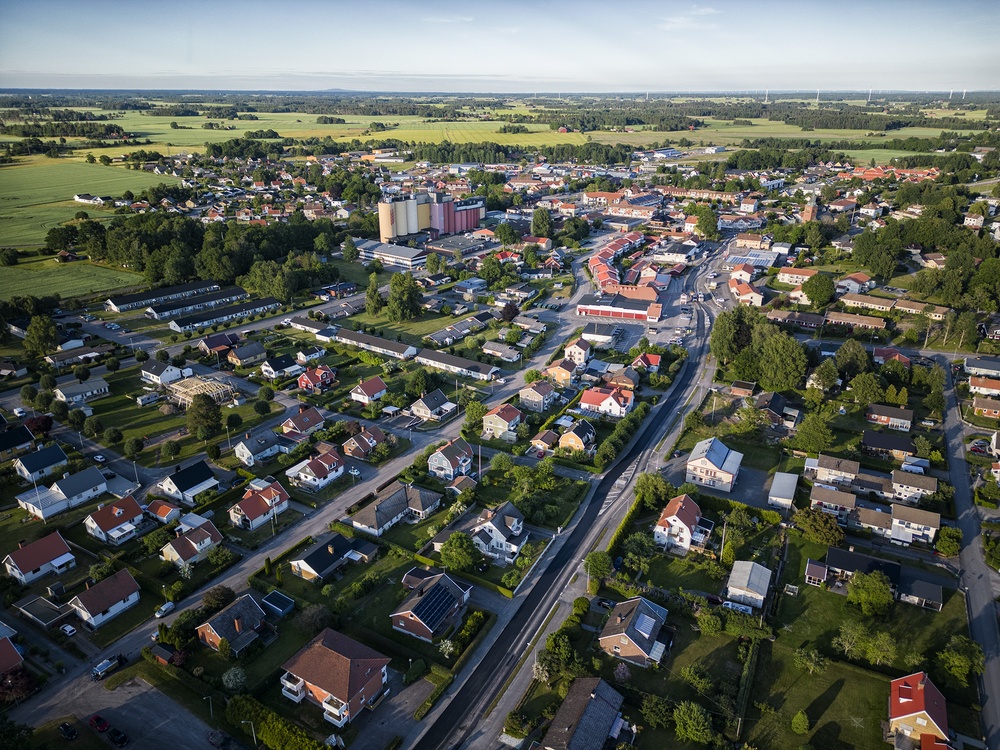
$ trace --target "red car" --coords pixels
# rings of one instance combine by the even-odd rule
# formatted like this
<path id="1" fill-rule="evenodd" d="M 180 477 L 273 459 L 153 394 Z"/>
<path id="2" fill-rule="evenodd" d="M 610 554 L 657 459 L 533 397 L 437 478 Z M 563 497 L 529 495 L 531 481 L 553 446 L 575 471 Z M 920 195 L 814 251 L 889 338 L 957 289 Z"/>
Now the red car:
<path id="1" fill-rule="evenodd" d="M 98 714 L 94 714 L 89 720 L 89 724 L 91 728 L 99 732 L 106 732 L 110 727 L 110 723 Z"/>

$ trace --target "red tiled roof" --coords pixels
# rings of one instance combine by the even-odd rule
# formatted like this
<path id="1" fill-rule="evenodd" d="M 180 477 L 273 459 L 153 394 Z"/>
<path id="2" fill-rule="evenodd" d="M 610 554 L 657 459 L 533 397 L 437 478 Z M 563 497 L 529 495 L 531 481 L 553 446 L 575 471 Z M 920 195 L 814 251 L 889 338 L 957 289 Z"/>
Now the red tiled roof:
<path id="1" fill-rule="evenodd" d="M 206 539 L 211 540 L 213 545 L 219 544 L 223 538 L 221 534 L 211 521 L 207 521 L 201 525 L 173 539 L 165 545 L 173 548 L 181 560 L 187 561 L 195 557 L 198 552 L 197 546 L 203 543 Z"/>
<path id="2" fill-rule="evenodd" d="M 390 659 L 368 647 L 328 627 L 281 667 L 288 672 L 319 688 L 346 703 L 358 694 L 382 668 L 389 664 Z"/>
<path id="3" fill-rule="evenodd" d="M 279 482 L 275 481 L 262 490 L 248 489 L 241 500 L 232 507 L 239 507 L 247 518 L 252 521 L 267 513 L 273 507 L 289 500 L 289 495 Z"/>
<path id="4" fill-rule="evenodd" d="M 304 433 L 311 429 L 322 425 L 326 422 L 324 418 L 314 406 L 307 409 L 291 417 L 284 422 L 282 426 L 288 426 L 296 431 Z"/>
<path id="5" fill-rule="evenodd" d="M 370 398 L 374 397 L 378 393 L 387 389 L 387 387 L 383 380 L 379 376 L 375 376 L 361 383 L 354 388 L 360 391 Z"/>
<path id="6" fill-rule="evenodd" d="M 509 424 L 522 416 L 521 412 L 515 407 L 509 403 L 505 403 L 498 406 L 489 411 L 485 416 L 497 416 L 506 423 Z"/>
<path id="7" fill-rule="evenodd" d="M 59 532 L 55 532 L 32 543 L 11 552 L 8 556 L 21 573 L 28 573 L 50 562 L 71 551 Z"/>
<path id="8" fill-rule="evenodd" d="M 18 653 L 10 639 L 4 636 L 0 641 L 0 676 L 18 667 L 23 662 L 23 657 Z"/>
<path id="9" fill-rule="evenodd" d="M 159 499 L 154 499 L 147 507 L 147 512 L 161 519 L 165 519 L 174 511 L 179 509 L 179 507 L 163 500 Z"/>
<path id="10" fill-rule="evenodd" d="M 941 732 L 947 736 L 948 732 L 946 701 L 941 693 L 925 672 L 918 672 L 892 681 L 890 685 L 889 719 L 897 719 L 925 712 Z"/>
<path id="11" fill-rule="evenodd" d="M 98 509 L 89 516 L 100 530 L 106 533 L 142 515 L 142 511 L 138 503 L 130 494 L 121 499 Z"/>
<path id="12" fill-rule="evenodd" d="M 693 530 L 697 525 L 701 515 L 700 508 L 694 500 L 686 494 L 671 499 L 663 511 L 658 522 L 657 526 L 667 526 L 666 520 L 675 516 L 690 530 Z"/>

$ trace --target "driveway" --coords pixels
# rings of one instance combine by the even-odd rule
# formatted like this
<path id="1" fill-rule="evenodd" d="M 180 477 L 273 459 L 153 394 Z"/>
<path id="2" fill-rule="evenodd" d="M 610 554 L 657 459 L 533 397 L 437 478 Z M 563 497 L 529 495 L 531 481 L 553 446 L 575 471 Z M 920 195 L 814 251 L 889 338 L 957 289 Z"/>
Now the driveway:
<path id="1" fill-rule="evenodd" d="M 352 750 L 381 750 L 396 736 L 405 737 L 421 724 L 413 718 L 414 711 L 421 705 L 434 689 L 434 685 L 423 678 L 409 686 L 403 687 L 402 674 L 389 669 L 390 696 L 372 711 L 364 711 L 360 719 L 354 722 L 359 732 L 358 738 L 351 744 Z"/>
<path id="2" fill-rule="evenodd" d="M 709 488 L 698 488 L 707 494 L 711 494 L 744 503 L 752 507 L 769 508 L 767 501 L 769 495 L 764 486 L 769 486 L 771 479 L 766 471 L 744 467 L 740 471 L 734 488 L 729 494 Z M 675 459 L 671 459 L 665 464 L 663 471 L 665 478 L 676 487 L 685 482 L 685 470 L 687 453 Z"/>

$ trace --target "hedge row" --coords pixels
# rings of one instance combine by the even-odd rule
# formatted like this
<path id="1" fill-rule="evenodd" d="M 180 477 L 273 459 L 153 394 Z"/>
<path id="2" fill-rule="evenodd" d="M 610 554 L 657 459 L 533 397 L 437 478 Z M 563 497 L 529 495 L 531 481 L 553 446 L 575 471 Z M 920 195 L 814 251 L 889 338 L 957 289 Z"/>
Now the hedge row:
<path id="1" fill-rule="evenodd" d="M 313 740 L 305 731 L 285 719 L 256 699 L 245 695 L 237 695 L 232 698 L 226 708 L 226 719 L 235 727 L 245 727 L 244 721 L 252 722 L 257 740 L 273 750 L 323 750 L 327 746 Z"/>
<path id="2" fill-rule="evenodd" d="M 422 720 L 455 679 L 453 675 L 448 675 L 438 684 L 428 697 L 416 710 L 413 716 L 415 720 Z"/>

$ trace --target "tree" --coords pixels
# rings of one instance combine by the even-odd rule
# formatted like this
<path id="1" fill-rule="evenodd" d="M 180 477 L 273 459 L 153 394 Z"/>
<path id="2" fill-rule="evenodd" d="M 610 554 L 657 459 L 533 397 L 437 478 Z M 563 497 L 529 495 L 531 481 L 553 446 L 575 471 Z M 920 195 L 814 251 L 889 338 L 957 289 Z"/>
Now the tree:
<path id="1" fill-rule="evenodd" d="M 585 571 L 590 578 L 600 581 L 610 576 L 613 571 L 613 564 L 610 555 L 605 551 L 595 550 L 587 555 L 584 561 L 584 565 Z"/>
<path id="2" fill-rule="evenodd" d="M 658 471 L 657 473 L 642 473 L 636 479 L 634 488 L 635 498 L 648 510 L 659 510 L 671 498 L 675 490 Z"/>
<path id="3" fill-rule="evenodd" d="M 799 710 L 793 717 L 791 723 L 791 730 L 796 734 L 804 735 L 810 731 L 810 723 L 807 715 L 804 710 Z"/>
<path id="4" fill-rule="evenodd" d="M 516 244 L 520 239 L 520 235 L 510 224 L 503 222 L 498 225 L 494 230 L 494 238 L 505 247 Z"/>
<path id="5" fill-rule="evenodd" d="M 532 214 L 531 229 L 532 235 L 539 238 L 546 238 L 551 236 L 552 230 L 552 224 L 551 217 L 547 209 L 541 208 L 536 208 Z"/>
<path id="6" fill-rule="evenodd" d="M 696 232 L 699 236 L 705 239 L 716 239 L 720 236 L 718 229 L 718 219 L 714 211 L 709 206 L 702 204 L 698 204 L 693 210 L 694 215 L 698 217 Z"/>
<path id="7" fill-rule="evenodd" d="M 438 647 L 442 655 L 445 659 L 449 659 L 457 653 L 457 647 L 452 640 L 446 639 L 441 641 Z"/>
<path id="8" fill-rule="evenodd" d="M 253 409 L 256 414 L 260 416 L 267 416 L 270 412 L 271 408 L 269 403 L 267 401 L 259 400 L 255 400 L 253 403 Z"/>
<path id="9" fill-rule="evenodd" d="M 57 329 L 53 320 L 45 315 L 37 315 L 32 318 L 26 331 L 26 335 L 22 343 L 24 350 L 36 357 L 40 357 L 55 349 L 58 341 Z"/>
<path id="10" fill-rule="evenodd" d="M 512 301 L 507 301 L 500 311 L 500 316 L 501 320 L 508 323 L 512 321 L 520 315 L 521 311 L 517 304 Z"/>
<path id="11" fill-rule="evenodd" d="M 85 365 L 76 365 L 73 370 L 73 376 L 81 383 L 85 382 L 90 376 L 90 369 Z"/>
<path id="12" fill-rule="evenodd" d="M 892 663 L 896 658 L 897 649 L 895 640 L 889 632 L 882 631 L 878 631 L 864 644 L 865 650 L 865 657 L 872 665 L 877 666 Z"/>
<path id="13" fill-rule="evenodd" d="M 685 416 L 684 423 L 685 430 L 696 431 L 704 427 L 706 423 L 705 420 L 704 415 L 699 409 L 695 408 Z"/>
<path id="14" fill-rule="evenodd" d="M 827 418 L 817 413 L 808 414 L 799 426 L 798 431 L 793 439 L 796 447 L 800 450 L 811 453 L 820 453 L 826 450 L 833 444 L 834 436 L 827 423 Z"/>
<path id="15" fill-rule="evenodd" d="M 122 431 L 116 427 L 112 427 L 105 429 L 102 435 L 102 442 L 106 445 L 114 445 L 122 441 L 124 438 Z"/>
<path id="16" fill-rule="evenodd" d="M 373 273 L 369 277 L 369 284 L 366 291 L 366 301 L 365 305 L 367 314 L 374 317 L 379 315 L 384 306 L 384 301 L 379 290 L 377 274 Z"/>
<path id="17" fill-rule="evenodd" d="M 832 643 L 833 647 L 843 653 L 847 658 L 857 658 L 864 653 L 866 644 L 870 639 L 870 633 L 863 623 L 851 620 L 841 624 L 838 635 L 833 638 Z"/>
<path id="18" fill-rule="evenodd" d="M 20 401 L 25 406 L 31 406 L 37 397 L 39 392 L 37 388 L 29 384 L 30 385 L 24 385 L 20 390 Z"/>
<path id="19" fill-rule="evenodd" d="M 482 420 L 488 411 L 487 407 L 477 400 L 472 400 L 466 406 L 465 428 L 471 432 L 478 431 L 481 426 Z"/>
<path id="20" fill-rule="evenodd" d="M 257 399 L 269 402 L 273 400 L 275 395 L 274 389 L 267 385 L 261 385 L 256 393 Z"/>
<path id="21" fill-rule="evenodd" d="M 18 723 L 9 717 L 6 712 L 0 712 L 0 745 L 11 748 L 20 747 L 27 747 L 34 733 L 34 729 L 28 725 Z"/>
<path id="22" fill-rule="evenodd" d="M 243 423 L 243 419 L 240 414 L 233 412 L 226 416 L 226 425 L 228 429 L 234 431 L 240 429 Z"/>
<path id="23" fill-rule="evenodd" d="M 50 412 L 54 418 L 60 421 L 66 421 L 70 410 L 68 404 L 62 401 L 55 400 L 50 406 Z"/>
<path id="24" fill-rule="evenodd" d="M 824 391 L 828 391 L 837 385 L 840 376 L 836 362 L 833 358 L 827 358 L 814 370 L 814 375 L 820 387 Z"/>
<path id="25" fill-rule="evenodd" d="M 870 367 L 870 360 L 867 352 L 857 340 L 849 339 L 839 347 L 835 356 L 836 365 L 845 381 L 849 381 L 859 374 L 868 371 Z"/>
<path id="26" fill-rule="evenodd" d="M 507 475 L 514 467 L 514 462 L 509 453 L 497 452 L 490 461 L 490 469 L 501 475 Z"/>
<path id="27" fill-rule="evenodd" d="M 462 532 L 455 531 L 443 544 L 440 553 L 443 564 L 456 571 L 465 571 L 470 569 L 481 559 L 481 555 L 474 545 L 470 536 Z"/>
<path id="28" fill-rule="evenodd" d="M 855 402 L 865 408 L 874 403 L 882 402 L 885 397 L 884 391 L 876 375 L 870 372 L 864 372 L 854 377 L 850 382 L 851 392 L 854 398 Z"/>
<path id="29" fill-rule="evenodd" d="M 654 539 L 649 533 L 641 532 L 635 532 L 625 539 L 622 545 L 625 554 L 624 564 L 632 570 L 643 573 L 648 572 L 650 563 L 656 551 L 656 545 Z"/>
<path id="30" fill-rule="evenodd" d="M 796 512 L 793 518 L 793 523 L 803 534 L 806 539 L 815 543 L 830 546 L 838 546 L 843 542 L 844 532 L 837 524 L 835 517 L 817 509 L 807 508 Z"/>
<path id="31" fill-rule="evenodd" d="M 543 379 L 542 373 L 536 369 L 529 369 L 524 371 L 523 376 L 525 384 L 528 385 Z"/>
<path id="32" fill-rule="evenodd" d="M 225 660 L 230 660 L 232 655 L 230 642 L 225 638 L 221 638 L 218 643 L 217 650 L 220 656 Z"/>
<path id="33" fill-rule="evenodd" d="M 111 562 L 99 562 L 91 565 L 88 572 L 89 576 L 96 582 L 101 581 L 113 575 L 117 572 L 114 566 Z"/>
<path id="34" fill-rule="evenodd" d="M 128 439 L 124 442 L 123 449 L 126 459 L 135 460 L 141 454 L 144 447 L 144 442 L 142 438 L 133 437 Z"/>
<path id="35" fill-rule="evenodd" d="M 165 349 L 159 349 L 155 354 L 155 358 L 158 362 L 165 363 L 169 361 L 170 357 L 169 352 Z"/>
<path id="36" fill-rule="evenodd" d="M 886 614 L 892 606 L 894 599 L 889 581 L 886 575 L 880 571 L 875 571 L 867 574 L 862 572 L 855 573 L 849 584 L 847 598 L 849 602 L 858 606 L 866 617 L 880 616 Z"/>
<path id="37" fill-rule="evenodd" d="M 768 419 L 762 410 L 752 405 L 748 405 L 737 410 L 735 416 L 737 421 L 733 426 L 733 432 L 737 434 L 748 435 L 760 432 L 768 423 Z"/>
<path id="38" fill-rule="evenodd" d="M 640 711 L 643 718 L 651 728 L 666 728 L 673 719 L 673 715 L 670 702 L 664 698 L 654 695 L 646 694 L 643 700 Z"/>
<path id="39" fill-rule="evenodd" d="M 50 407 L 54 400 L 54 396 L 52 392 L 48 391 L 41 391 L 37 396 L 34 403 L 35 407 L 43 411 L 47 410 Z"/>
<path id="40" fill-rule="evenodd" d="M 328 626 L 331 622 L 331 613 L 325 606 L 318 604 L 313 604 L 305 607 L 302 611 L 295 619 L 295 626 L 301 631 L 309 635 L 314 635 Z"/>
<path id="41" fill-rule="evenodd" d="M 221 455 L 222 449 L 220 445 L 214 443 L 206 446 L 205 451 L 207 457 L 212 461 L 218 461 Z"/>
<path id="42" fill-rule="evenodd" d="M 67 416 L 67 422 L 71 428 L 79 432 L 80 432 L 84 429 L 87 418 L 85 412 L 81 409 L 72 409 Z"/>
<path id="43" fill-rule="evenodd" d="M 91 437 L 95 437 L 105 429 L 102 421 L 99 416 L 94 415 L 86 418 L 83 424 L 83 430 L 85 434 Z"/>
<path id="44" fill-rule="evenodd" d="M 149 353 L 142 349 L 137 349 L 135 353 L 135 358 L 136 362 L 141 363 L 145 363 L 149 358 Z"/>
<path id="45" fill-rule="evenodd" d="M 232 667 L 224 673 L 221 678 L 222 684 L 225 689 L 231 693 L 238 693 L 243 691 L 246 686 L 247 679 L 245 671 L 239 667 Z"/>
<path id="46" fill-rule="evenodd" d="M 400 322 L 413 319 L 421 314 L 421 293 L 411 273 L 400 274 L 396 273 L 390 279 L 389 297 L 387 307 L 388 317 L 391 322 Z"/>
<path id="47" fill-rule="evenodd" d="M 626 684 L 630 681 L 632 676 L 631 671 L 627 665 L 623 662 L 621 662 L 614 668 L 613 676 L 615 681 L 620 684 Z"/>
<path id="48" fill-rule="evenodd" d="M 113 373 L 118 371 L 120 368 L 120 360 L 116 357 L 107 357 L 107 359 L 105 362 L 105 366 L 108 371 Z"/>
<path id="49" fill-rule="evenodd" d="M 213 436 L 221 427 L 221 407 L 207 394 L 200 393 L 193 396 L 190 404 L 187 409 L 186 420 L 189 433 L 196 434 L 200 427 L 205 427 Z"/>
<path id="50" fill-rule="evenodd" d="M 45 414 L 41 414 L 25 420 L 24 425 L 34 437 L 43 436 L 47 436 L 51 430 L 53 425 L 53 418 Z"/>
<path id="51" fill-rule="evenodd" d="M 707 745 L 714 741 L 715 733 L 712 728 L 710 715 L 702 706 L 691 701 L 683 701 L 674 708 L 672 716 L 675 726 L 675 732 L 679 740 Z"/>
<path id="52" fill-rule="evenodd" d="M 822 673 L 825 669 L 827 665 L 826 659 L 817 650 L 801 647 L 796 650 L 794 657 L 796 666 L 812 675 Z"/>
<path id="53" fill-rule="evenodd" d="M 342 256 L 344 261 L 351 262 L 357 261 L 359 257 L 359 252 L 353 239 L 349 235 L 344 241 L 342 245 Z"/>
<path id="54" fill-rule="evenodd" d="M 984 652 L 980 644 L 963 635 L 953 635 L 944 650 L 938 654 L 938 665 L 948 675 L 949 679 L 964 687 L 968 685 L 970 674 L 981 675 L 985 670 L 985 659 Z"/>
<path id="55" fill-rule="evenodd" d="M 714 637 L 720 635 L 723 630 L 723 626 L 721 618 L 708 608 L 702 608 L 696 617 L 699 631 L 703 636 Z"/>
<path id="56" fill-rule="evenodd" d="M 202 606 L 214 613 L 219 611 L 233 602 L 236 597 L 235 592 L 229 587 L 222 585 L 216 585 L 205 592 L 202 598 Z"/>
<path id="57" fill-rule="evenodd" d="M 835 284 L 832 278 L 822 273 L 816 273 L 802 284 L 802 291 L 806 294 L 813 308 L 821 308 L 826 306 L 833 298 L 835 291 Z"/>
<path id="58" fill-rule="evenodd" d="M 936 550 L 942 555 L 946 557 L 953 557 L 959 554 L 963 538 L 963 534 L 962 530 L 956 527 L 942 527 L 939 532 L 936 544 Z"/>

